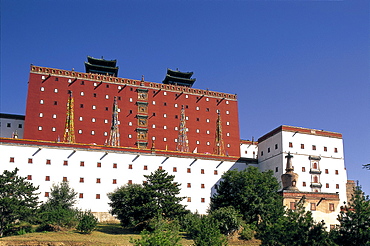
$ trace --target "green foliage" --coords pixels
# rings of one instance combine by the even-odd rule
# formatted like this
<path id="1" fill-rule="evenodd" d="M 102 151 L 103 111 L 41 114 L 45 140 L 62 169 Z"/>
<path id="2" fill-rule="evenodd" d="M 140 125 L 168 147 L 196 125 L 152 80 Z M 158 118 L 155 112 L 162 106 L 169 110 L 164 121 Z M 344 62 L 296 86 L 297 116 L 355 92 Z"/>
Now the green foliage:
<path id="1" fill-rule="evenodd" d="M 197 213 L 187 213 L 180 218 L 180 223 L 182 231 L 187 232 L 191 238 L 194 238 L 201 229 L 201 220 L 202 216 Z"/>
<path id="2" fill-rule="evenodd" d="M 345 206 L 338 216 L 338 221 L 340 222 L 340 226 L 331 232 L 331 236 L 337 244 L 342 245 L 370 245 L 370 205 L 369 196 L 366 196 L 362 191 L 360 186 L 357 186 L 354 190 L 351 200 L 348 204 L 348 206 Z"/>
<path id="3" fill-rule="evenodd" d="M 280 187 L 278 182 L 271 170 L 265 172 L 261 172 L 255 167 L 249 167 L 249 168 L 241 171 L 233 170 L 228 171 L 222 176 L 222 180 L 217 188 L 217 192 L 211 199 L 210 210 L 212 211 L 222 207 L 232 206 L 242 214 L 244 220 L 249 224 L 258 223 L 262 220 L 264 221 L 269 220 L 273 221 L 284 213 L 284 210 L 282 204 L 282 198 L 277 192 Z"/>
<path id="4" fill-rule="evenodd" d="M 49 197 L 47 202 L 45 203 L 51 207 L 56 207 L 64 209 L 71 209 L 76 202 L 76 198 L 77 192 L 75 192 L 73 188 L 70 187 L 68 182 L 64 181 L 64 182 L 52 185 L 50 193 L 50 197 Z"/>
<path id="5" fill-rule="evenodd" d="M 216 221 L 210 216 L 202 216 L 200 226 L 194 234 L 194 235 L 193 239 L 196 246 L 220 246 L 227 245 L 227 240 L 226 236 L 223 235 L 218 228 L 218 225 Z"/>
<path id="6" fill-rule="evenodd" d="M 134 184 L 129 184 L 118 188 L 113 192 L 108 194 L 108 198 L 110 199 L 111 213 L 112 215 L 116 215 L 120 221 L 122 226 L 135 226 L 140 223 L 144 223 L 157 216 L 173 219 L 181 215 L 186 213 L 185 207 L 179 203 L 183 198 L 177 196 L 180 192 L 179 184 L 173 182 L 174 176 L 170 175 L 164 171 L 158 169 L 153 173 L 144 176 L 147 180 L 144 185 Z"/>
<path id="7" fill-rule="evenodd" d="M 296 210 L 287 209 L 285 215 L 279 217 L 277 220 L 273 222 L 269 221 L 263 222 L 257 236 L 261 239 L 263 245 L 276 245 L 311 246 L 334 245 L 332 241 L 328 238 L 328 233 L 325 229 L 323 222 L 315 223 L 313 219 L 310 211 L 305 212 L 304 205 L 304 199 L 300 199 L 302 200 L 296 204 Z"/>
<path id="8" fill-rule="evenodd" d="M 158 168 L 155 172 L 148 175 L 143 176 L 148 180 L 144 184 L 145 191 L 148 191 L 149 195 L 151 198 L 151 204 L 154 210 L 154 214 L 163 216 L 165 218 L 169 218 L 173 219 L 185 213 L 186 213 L 185 207 L 179 203 L 185 198 L 183 197 L 177 197 L 180 193 L 180 186 L 182 185 L 174 182 L 173 181 L 175 177 L 174 175 L 168 175 L 168 173 Z"/>
<path id="9" fill-rule="evenodd" d="M 210 215 L 216 222 L 219 229 L 222 234 L 227 235 L 228 235 L 237 231 L 240 229 L 243 223 L 242 216 L 232 207 L 222 207 L 211 212 Z"/>
<path id="10" fill-rule="evenodd" d="M 164 220 L 161 218 L 155 218 L 152 223 L 153 231 L 151 232 L 144 230 L 141 233 L 141 239 L 131 239 L 130 242 L 137 246 L 177 246 L 181 244 L 178 244 L 181 238 L 179 234 L 179 224 L 175 221 Z"/>
<path id="11" fill-rule="evenodd" d="M 34 187 L 30 182 L 26 181 L 26 178 L 18 176 L 17 173 L 19 169 L 16 168 L 14 171 L 9 171 L 5 170 L 0 176 L 0 237 L 4 236 L 4 231 L 10 227 L 15 221 L 19 220 L 26 221 L 30 219 L 34 214 L 34 212 L 38 205 L 38 193 L 34 193 L 38 190 L 38 187 Z"/>
<path id="12" fill-rule="evenodd" d="M 63 228 L 71 228 L 75 227 L 78 223 L 78 217 L 79 211 L 72 206 L 76 203 L 76 197 L 77 193 L 70 187 L 68 182 L 61 182 L 63 183 L 53 184 L 51 188 L 50 196 L 46 202 L 40 206 L 39 215 L 40 213 L 41 227 L 37 230 L 55 231 L 60 230 Z"/>
<path id="13" fill-rule="evenodd" d="M 79 218 L 79 222 L 76 228 L 79 231 L 86 234 L 90 234 L 93 230 L 95 230 L 98 223 L 98 219 L 92 214 L 90 210 L 83 212 L 80 213 Z"/>
<path id="14" fill-rule="evenodd" d="M 155 216 L 155 212 L 151 206 L 151 198 L 148 193 L 146 189 L 141 185 L 137 184 L 128 184 L 118 188 L 113 192 L 108 194 L 108 198 L 112 201 L 108 204 L 111 206 L 111 214 L 117 216 L 117 219 L 119 219 L 122 226 L 136 226 L 138 223 L 146 221 Z"/>
<path id="15" fill-rule="evenodd" d="M 252 240 L 250 239 L 254 238 L 255 234 L 256 234 L 256 230 L 255 226 L 247 224 L 245 225 L 244 225 L 243 229 L 240 234 L 240 238 L 243 240 Z"/>

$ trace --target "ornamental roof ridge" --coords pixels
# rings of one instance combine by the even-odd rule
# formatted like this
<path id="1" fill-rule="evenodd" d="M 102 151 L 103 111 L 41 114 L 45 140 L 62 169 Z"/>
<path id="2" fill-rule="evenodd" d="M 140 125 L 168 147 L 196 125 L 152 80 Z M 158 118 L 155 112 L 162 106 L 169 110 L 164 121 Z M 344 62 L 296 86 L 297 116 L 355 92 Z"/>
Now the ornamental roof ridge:
<path id="1" fill-rule="evenodd" d="M 60 77 L 74 78 L 93 81 L 100 82 L 110 83 L 120 85 L 128 85 L 140 88 L 146 88 L 162 90 L 182 93 L 193 94 L 201 96 L 206 96 L 216 98 L 223 98 L 228 100 L 237 101 L 237 95 L 228 93 L 213 91 L 208 90 L 191 88 L 182 86 L 171 85 L 154 82 L 144 81 L 132 79 L 116 77 L 115 76 L 90 73 L 81 72 L 77 72 L 73 70 L 69 70 L 53 68 L 38 66 L 31 64 L 30 73 L 59 76 Z"/>

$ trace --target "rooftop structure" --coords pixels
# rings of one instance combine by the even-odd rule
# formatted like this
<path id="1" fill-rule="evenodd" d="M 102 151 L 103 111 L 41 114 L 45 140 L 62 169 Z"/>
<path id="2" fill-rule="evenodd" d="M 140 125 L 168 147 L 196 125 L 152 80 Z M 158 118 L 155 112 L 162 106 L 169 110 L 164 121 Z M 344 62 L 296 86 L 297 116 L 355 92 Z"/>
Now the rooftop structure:
<path id="1" fill-rule="evenodd" d="M 118 68 L 116 65 L 116 60 L 106 60 L 102 58 L 101 59 L 95 58 L 89 56 L 87 57 L 88 61 L 86 62 L 85 63 L 86 73 L 92 73 L 104 75 L 108 75 L 117 77 L 118 73 Z"/>
<path id="2" fill-rule="evenodd" d="M 181 72 L 177 70 L 175 71 L 176 70 L 167 69 L 167 73 L 165 79 L 163 80 L 163 84 L 177 85 L 180 86 L 192 87 L 196 79 L 192 79 L 191 77 L 193 74 L 193 72 Z"/>

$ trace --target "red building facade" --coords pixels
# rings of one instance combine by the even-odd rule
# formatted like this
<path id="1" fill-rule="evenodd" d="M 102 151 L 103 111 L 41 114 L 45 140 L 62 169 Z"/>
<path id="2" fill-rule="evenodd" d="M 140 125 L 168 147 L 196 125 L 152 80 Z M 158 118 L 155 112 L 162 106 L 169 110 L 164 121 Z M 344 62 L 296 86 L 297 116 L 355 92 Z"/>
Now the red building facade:
<path id="1" fill-rule="evenodd" d="M 63 138 L 66 129 L 67 103 L 71 92 L 73 96 L 74 134 L 76 143 L 103 145 L 107 145 L 112 126 L 113 107 L 114 99 L 116 98 L 118 109 L 118 120 L 119 142 L 121 147 L 130 147 L 176 151 L 178 147 L 178 142 L 181 125 L 180 118 L 182 106 L 185 111 L 186 135 L 190 152 L 215 154 L 216 145 L 221 143 L 216 141 L 216 128 L 221 135 L 225 151 L 222 155 L 240 156 L 240 142 L 238 116 L 238 107 L 236 95 L 205 90 L 195 89 L 190 87 L 119 78 L 113 76 L 64 70 L 37 66 L 32 65 L 30 73 L 24 134 L 25 139 L 43 140 L 63 142 Z M 217 126 L 218 113 L 222 122 Z"/>

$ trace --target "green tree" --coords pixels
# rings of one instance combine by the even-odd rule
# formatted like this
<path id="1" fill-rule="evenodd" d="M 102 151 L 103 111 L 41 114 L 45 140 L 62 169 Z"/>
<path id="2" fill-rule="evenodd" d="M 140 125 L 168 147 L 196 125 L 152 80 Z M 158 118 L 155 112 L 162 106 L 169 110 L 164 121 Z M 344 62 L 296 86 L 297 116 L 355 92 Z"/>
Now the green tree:
<path id="1" fill-rule="evenodd" d="M 108 197 L 111 201 L 109 204 L 112 209 L 111 209 L 110 213 L 117 216 L 117 219 L 119 219 L 122 226 L 136 226 L 138 223 L 146 221 L 154 217 L 155 214 L 151 205 L 152 200 L 147 191 L 142 185 L 138 184 L 128 184 L 117 188 L 113 193 L 108 193 Z"/>
<path id="2" fill-rule="evenodd" d="M 9 171 L 5 170 L 0 176 L 0 237 L 2 237 L 5 230 L 17 220 L 25 220 L 34 214 L 34 212 L 38 205 L 38 193 L 36 193 L 39 187 L 34 187 L 30 182 L 26 181 L 26 177 L 21 177 L 17 175 L 19 169 L 16 168 L 14 171 Z"/>
<path id="3" fill-rule="evenodd" d="M 338 216 L 338 221 L 340 222 L 340 226 L 331 232 L 331 235 L 334 239 L 337 244 L 349 246 L 354 245 L 370 245 L 370 205 L 369 196 L 365 195 L 362 191 L 360 186 L 356 186 L 350 202 L 343 209 Z"/>
<path id="4" fill-rule="evenodd" d="M 168 173 L 158 168 L 155 172 L 148 175 L 143 176 L 148 180 L 144 183 L 144 187 L 148 193 L 152 200 L 151 202 L 155 211 L 154 213 L 157 215 L 163 216 L 163 218 L 169 218 L 173 219 L 185 213 L 186 213 L 185 206 L 180 204 L 184 197 L 177 197 L 180 193 L 180 188 L 181 184 L 174 182 L 173 181 L 175 177 L 174 175 L 168 175 Z"/>
<path id="5" fill-rule="evenodd" d="M 61 182 L 63 183 L 53 184 L 50 191 L 50 196 L 46 202 L 40 206 L 40 213 L 41 225 L 40 230 L 58 230 L 62 227 L 72 228 L 76 226 L 78 222 L 78 217 L 79 211 L 73 207 L 77 201 L 76 198 L 77 193 L 70 187 L 68 182 Z"/>
<path id="6" fill-rule="evenodd" d="M 180 184 L 173 182 L 174 176 L 170 175 L 164 171 L 158 169 L 153 173 L 143 176 L 147 179 L 144 185 L 134 184 L 129 184 L 118 188 L 113 192 L 108 194 L 109 200 L 110 198 L 111 214 L 116 216 L 120 221 L 122 226 L 136 226 L 142 222 L 146 222 L 155 217 L 160 216 L 166 219 L 168 218 L 173 219 L 185 213 L 186 213 L 185 207 L 179 203 L 184 198 L 176 196 L 180 193 Z"/>
<path id="7" fill-rule="evenodd" d="M 316 223 L 313 219 L 311 211 L 305 211 L 304 206 L 305 199 L 301 199 L 301 201 L 296 204 L 296 210 L 287 209 L 284 215 L 280 216 L 276 221 L 266 221 L 262 222 L 260 229 L 257 235 L 257 237 L 261 239 L 263 245 L 281 245 L 304 246 L 311 246 L 334 245 L 334 244 L 330 239 L 328 233 L 325 229 L 323 222 Z"/>
<path id="8" fill-rule="evenodd" d="M 222 207 L 232 206 L 241 213 L 247 224 L 258 223 L 262 220 L 273 220 L 280 216 L 284 211 L 282 204 L 282 197 L 277 192 L 280 188 L 279 184 L 272 171 L 261 172 L 255 167 L 249 167 L 249 168 L 241 171 L 233 170 L 228 171 L 222 176 L 222 180 L 217 188 L 217 192 L 211 199 L 210 210 L 212 211 Z"/>
<path id="9" fill-rule="evenodd" d="M 209 216 L 213 218 L 217 225 L 221 233 L 225 235 L 228 235 L 237 231 L 242 227 L 243 223 L 242 217 L 238 212 L 237 210 L 230 206 L 231 207 L 223 207 L 212 211 Z"/>
<path id="10" fill-rule="evenodd" d="M 141 233 L 141 239 L 131 239 L 130 242 L 137 246 L 179 246 L 178 242 L 182 239 L 179 234 L 179 224 L 175 221 L 164 220 L 160 217 L 153 220 L 153 231 L 149 232 L 149 231 L 144 229 Z"/>
<path id="11" fill-rule="evenodd" d="M 47 204 L 52 207 L 58 207 L 64 209 L 70 209 L 76 204 L 77 200 L 76 196 L 77 194 L 72 187 L 70 187 L 68 182 L 64 181 L 64 182 L 56 184 L 53 184 L 50 191 L 50 196 L 47 201 L 46 204 Z"/>
<path id="12" fill-rule="evenodd" d="M 88 211 L 82 212 L 79 215 L 79 222 L 76 228 L 79 231 L 86 234 L 90 234 L 96 227 L 98 223 L 98 220 L 89 209 Z"/>
<path id="13" fill-rule="evenodd" d="M 193 245 L 198 246 L 223 246 L 228 244 L 226 236 L 223 235 L 220 231 L 218 227 L 217 221 L 215 221 L 215 219 L 210 216 L 202 216 L 201 219 L 200 223 L 198 228 L 195 228 L 196 232 L 195 230 L 193 238 L 195 244 Z"/>

